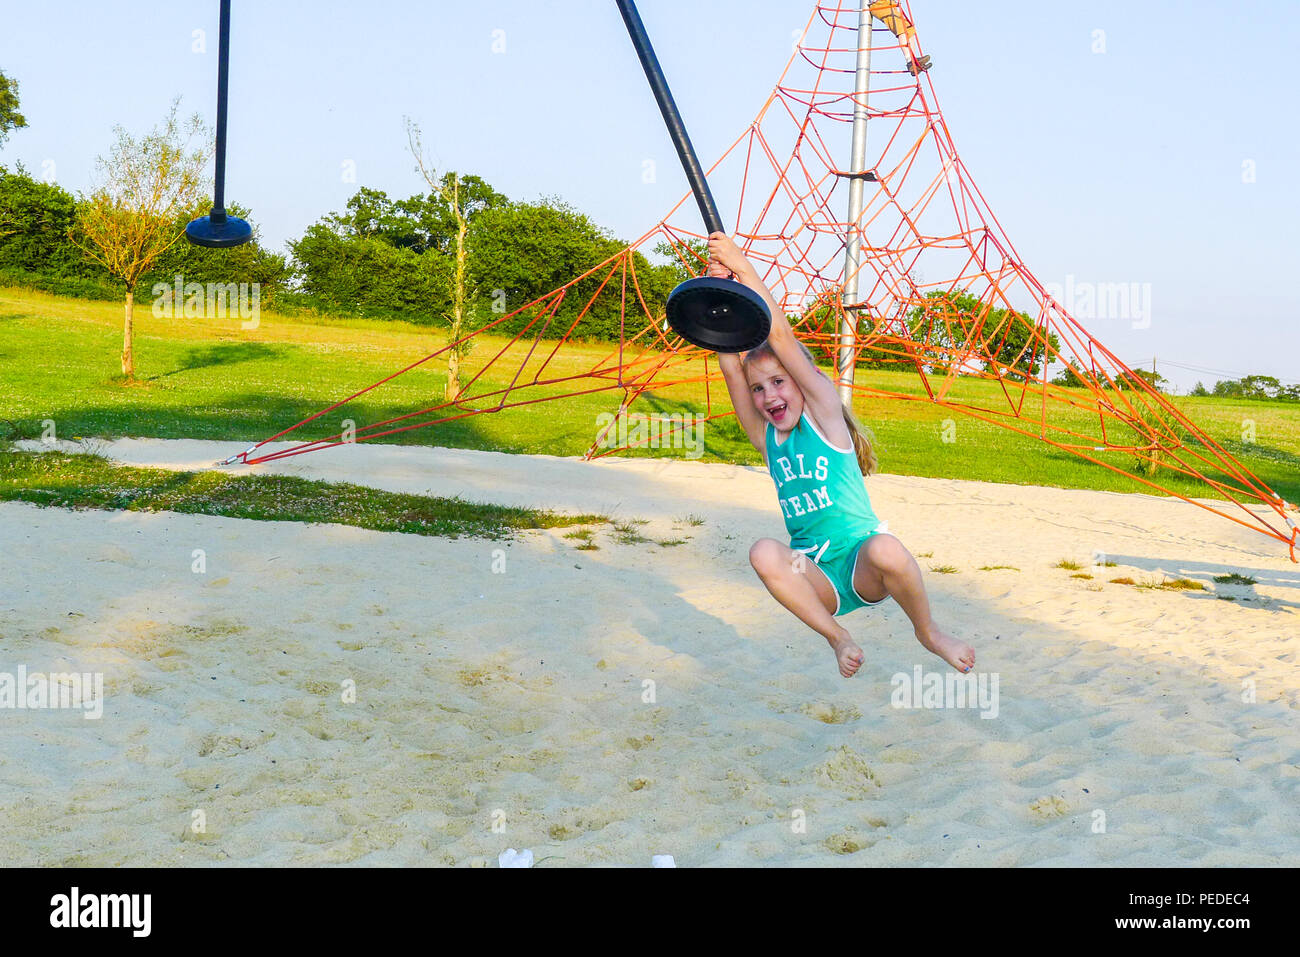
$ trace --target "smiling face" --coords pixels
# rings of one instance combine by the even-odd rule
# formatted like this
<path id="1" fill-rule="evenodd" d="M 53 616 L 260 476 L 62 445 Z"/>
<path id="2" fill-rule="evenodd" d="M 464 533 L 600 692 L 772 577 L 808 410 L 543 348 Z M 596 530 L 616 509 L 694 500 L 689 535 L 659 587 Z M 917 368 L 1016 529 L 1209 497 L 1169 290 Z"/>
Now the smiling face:
<path id="1" fill-rule="evenodd" d="M 798 386 L 776 358 L 768 356 L 762 356 L 746 364 L 746 376 L 756 409 L 780 431 L 789 431 L 798 422 L 803 410 L 803 396 Z"/>

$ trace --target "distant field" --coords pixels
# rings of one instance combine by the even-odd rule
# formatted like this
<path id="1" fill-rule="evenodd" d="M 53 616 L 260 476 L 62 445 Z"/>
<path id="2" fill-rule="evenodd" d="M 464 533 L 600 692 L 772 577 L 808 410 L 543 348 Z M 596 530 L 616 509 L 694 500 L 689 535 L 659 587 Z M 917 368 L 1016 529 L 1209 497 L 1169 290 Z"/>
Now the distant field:
<path id="1" fill-rule="evenodd" d="M 197 438 L 255 443 L 444 345 L 442 331 L 391 321 L 283 317 L 263 312 L 257 329 L 242 330 L 237 319 L 154 319 L 147 302 L 136 310 L 137 385 L 124 386 L 119 377 L 122 305 L 62 298 L 28 290 L 0 289 L 0 420 L 0 435 L 38 437 L 45 419 L 53 420 L 58 436 Z M 1119 491 L 1150 491 L 1142 485 L 1029 437 L 923 402 L 858 400 L 854 410 L 875 431 L 884 473 Z M 388 442 L 580 456 L 597 437 L 597 415 L 615 412 L 624 393 L 611 379 L 516 390 L 512 402 L 611 385 L 607 390 L 480 415 L 384 438 Z M 1173 403 L 1288 501 L 1300 500 L 1300 406 L 1229 399 L 1176 397 Z M 337 433 L 347 417 L 361 426 L 442 403 L 446 364 L 435 360 L 293 434 L 293 438 L 317 438 Z M 707 422 L 702 460 L 762 465 L 733 416 Z M 706 411 L 704 384 L 693 383 L 642 396 L 631 411 L 664 413 Z M 552 376 L 576 374 L 612 352 L 613 345 L 566 345 L 547 368 Z M 859 383 L 922 397 L 920 383 L 909 373 L 861 370 Z M 463 366 L 462 382 L 507 344 L 504 338 L 483 337 Z M 989 403 L 1002 394 L 995 383 L 963 378 L 956 388 L 956 396 Z M 1210 488 L 1164 470 L 1156 480 L 1189 496 L 1212 497 Z M 519 363 L 515 360 L 480 380 L 489 389 L 505 388 Z M 715 415 L 731 408 L 721 379 L 708 384 Z M 1079 409 L 1056 422 L 1089 433 L 1096 422 Z M 1100 456 L 1128 471 L 1134 460 L 1121 452 Z M 955 442 L 942 442 L 942 421 L 952 418 Z M 651 450 L 619 454 L 682 456 L 682 450 Z M 1254 443 L 1242 441 L 1249 422 L 1254 425 Z M 526 347 L 515 346 L 511 353 L 522 358 Z"/>

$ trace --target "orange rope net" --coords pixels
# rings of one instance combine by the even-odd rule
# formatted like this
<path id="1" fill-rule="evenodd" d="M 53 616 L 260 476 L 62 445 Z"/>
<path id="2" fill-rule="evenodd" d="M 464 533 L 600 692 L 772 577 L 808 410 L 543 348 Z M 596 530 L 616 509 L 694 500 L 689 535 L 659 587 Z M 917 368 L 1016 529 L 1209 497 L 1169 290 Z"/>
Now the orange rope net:
<path id="1" fill-rule="evenodd" d="M 908 1 L 874 3 L 865 171 L 845 170 L 854 115 L 859 9 L 855 0 L 817 2 L 798 45 L 757 117 L 707 173 L 716 194 L 738 197 L 733 231 L 813 355 L 835 356 L 847 314 L 856 332 L 848 341 L 877 368 L 911 371 L 922 388 L 905 392 L 854 382 L 854 397 L 928 403 L 1036 438 L 1163 493 L 1175 496 L 1288 544 L 1293 561 L 1300 534 L 1291 507 L 1083 328 L 1025 267 L 959 157 L 941 112 Z M 710 356 L 666 331 L 661 308 L 651 309 L 642 293 L 634 253 L 666 243 L 693 274 L 702 271 L 697 214 L 688 194 L 648 233 L 585 274 L 235 456 L 253 464 L 539 402 L 601 392 L 618 392 L 620 414 L 651 389 L 657 395 L 674 385 L 705 384 L 706 420 L 734 414 Z M 510 340 L 480 365 L 453 400 L 326 438 L 256 454 L 258 449 L 501 324 L 512 330 L 528 319 Z M 622 335 L 615 349 L 581 372 L 561 375 L 553 361 L 566 341 L 576 334 L 599 296 L 621 301 Z M 1218 501 L 1192 499 L 1159 484 L 1161 469 L 1200 480 Z M 856 223 L 847 222 L 848 184 L 856 176 L 863 180 L 863 211 Z M 1052 384 L 1047 371 L 1051 363 L 1069 363 L 1076 373 L 1073 388 Z M 857 277 L 845 276 L 845 248 L 855 232 L 861 252 Z M 623 450 L 601 433 L 586 452 L 587 458 Z M 1134 472 L 1098 456 L 1116 451 L 1147 465 Z M 843 302 L 846 280 L 856 278 L 857 302 Z M 581 307 L 559 320 L 560 307 L 576 297 Z M 997 384 L 995 390 L 962 387 L 973 379 Z"/>

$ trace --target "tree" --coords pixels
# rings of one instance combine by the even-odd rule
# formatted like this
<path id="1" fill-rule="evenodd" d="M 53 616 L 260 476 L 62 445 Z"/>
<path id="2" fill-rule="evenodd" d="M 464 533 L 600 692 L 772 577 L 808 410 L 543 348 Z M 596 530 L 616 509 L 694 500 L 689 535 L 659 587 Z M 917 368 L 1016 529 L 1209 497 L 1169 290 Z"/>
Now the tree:
<path id="1" fill-rule="evenodd" d="M 25 116 L 18 112 L 19 102 L 17 81 L 9 78 L 0 70 L 0 146 L 4 145 L 11 130 L 28 126 Z"/>
<path id="2" fill-rule="evenodd" d="M 408 248 L 399 248 L 375 236 L 345 236 L 325 221 L 309 227 L 302 238 L 289 244 L 299 268 L 302 291 L 323 306 L 350 312 L 391 317 L 395 313 L 406 313 L 421 317 L 446 314 L 450 308 L 451 261 L 437 252 L 417 253 Z"/>
<path id="3" fill-rule="evenodd" d="M 1281 392 L 1283 388 L 1279 380 L 1273 376 L 1255 375 L 1248 375 L 1241 380 L 1242 392 L 1243 396 L 1249 398 L 1272 399 L 1277 397 Z"/>
<path id="4" fill-rule="evenodd" d="M 515 202 L 484 211 L 474 222 L 471 239 L 474 254 L 471 265 L 474 282 L 508 304 L 522 305 L 546 295 L 622 251 L 626 245 L 611 236 L 571 206 L 552 198 L 533 203 Z M 615 277 L 598 296 L 596 291 L 606 276 L 603 270 L 568 286 L 564 300 L 548 326 L 549 334 L 560 334 L 595 297 L 583 320 L 582 333 L 588 339 L 618 339 L 620 332 L 621 310 L 621 283 Z M 634 261 L 639 274 L 656 277 L 647 294 L 647 304 L 655 311 L 672 284 L 672 267 L 653 267 L 642 257 Z M 496 327 L 504 334 L 514 334 L 533 317 L 523 313 L 509 328 Z"/>
<path id="5" fill-rule="evenodd" d="M 133 329 L 135 285 L 166 250 L 182 239 L 185 231 L 177 229 L 178 214 L 197 206 L 206 184 L 203 176 L 208 154 L 207 148 L 190 151 L 189 144 L 196 135 L 206 140 L 207 131 L 196 113 L 182 130 L 177 121 L 179 98 L 174 102 L 161 130 L 156 128 L 136 141 L 120 126 L 115 127 L 116 141 L 108 157 L 97 157 L 96 169 L 102 183 L 78 204 L 76 222 L 71 240 L 126 288 L 121 372 L 129 381 L 134 375 Z"/>
<path id="6" fill-rule="evenodd" d="M 1008 308 L 994 308 L 969 292 L 948 292 L 937 290 L 926 295 L 923 303 L 914 308 L 908 316 L 908 329 L 913 340 L 928 347 L 928 362 L 936 372 L 947 374 L 956 364 L 960 373 L 967 362 L 979 358 L 983 371 L 1031 378 L 1038 375 L 1048 346 L 1054 351 L 1060 348 L 1059 338 L 1049 332 L 1045 340 L 1037 326 L 1027 315 Z M 970 357 L 958 363 L 962 351 L 970 351 Z"/>
<path id="7" fill-rule="evenodd" d="M 1209 392 L 1205 387 L 1202 382 L 1198 381 L 1196 384 L 1189 394 L 1189 395 L 1199 397 L 1210 396 Z"/>
<path id="8" fill-rule="evenodd" d="M 175 243 L 159 256 L 147 272 L 140 277 L 137 288 L 149 288 L 156 283 L 172 284 L 178 274 L 186 282 L 229 284 L 233 282 L 257 283 L 262 303 L 288 283 L 289 271 L 283 255 L 269 252 L 261 246 L 255 226 L 253 240 L 236 247 L 225 249 L 213 249 L 182 241 Z M 205 195 L 194 207 L 180 210 L 173 227 L 181 232 L 192 219 L 210 212 L 211 200 Z M 250 211 L 236 204 L 226 203 L 228 214 L 247 220 L 252 220 Z"/>
<path id="9" fill-rule="evenodd" d="M 1088 386 L 1088 382 L 1083 377 L 1078 367 L 1074 362 L 1067 362 L 1062 370 L 1052 381 L 1053 385 L 1078 388 Z"/>
<path id="10" fill-rule="evenodd" d="M 431 240 L 451 226 L 452 241 L 450 247 L 440 250 L 453 258 L 449 338 L 453 344 L 462 337 L 468 309 L 472 309 L 471 294 L 467 284 L 469 248 L 467 242 L 470 221 L 477 213 L 505 199 L 477 177 L 467 177 L 465 183 L 456 172 L 445 173 L 439 178 L 424 152 L 420 128 L 407 117 L 406 126 L 409 148 L 416 161 L 417 169 L 431 191 L 431 198 L 435 196 L 443 201 L 441 229 L 430 230 Z M 472 342 L 467 340 L 452 347 L 448 353 L 447 401 L 454 402 L 460 394 L 459 371 L 460 360 L 472 350 Z"/>
<path id="11" fill-rule="evenodd" d="M 1167 385 L 1167 381 L 1164 377 L 1153 371 L 1134 369 L 1134 374 L 1145 381 L 1153 388 L 1159 391 L 1164 391 L 1161 385 Z M 1120 379 L 1120 387 L 1124 387 L 1124 383 Z"/>
<path id="12" fill-rule="evenodd" d="M 1038 375 L 1046 352 L 1045 345 L 1055 352 L 1060 348 L 1059 338 L 1053 333 L 1047 333 L 1046 340 L 1037 325 L 1025 314 L 1009 309 L 998 309 L 990 313 L 991 331 L 987 332 L 986 341 L 997 346 L 992 352 L 997 363 L 1008 372 L 1027 378 L 1033 378 Z M 992 371 L 993 363 L 984 361 L 984 371 Z"/>
<path id="13" fill-rule="evenodd" d="M 12 268 L 58 275 L 70 275 L 85 272 L 84 256 L 68 239 L 68 233 L 75 221 L 75 198 L 60 186 L 34 180 L 19 163 L 14 173 L 0 166 L 0 268 Z"/>

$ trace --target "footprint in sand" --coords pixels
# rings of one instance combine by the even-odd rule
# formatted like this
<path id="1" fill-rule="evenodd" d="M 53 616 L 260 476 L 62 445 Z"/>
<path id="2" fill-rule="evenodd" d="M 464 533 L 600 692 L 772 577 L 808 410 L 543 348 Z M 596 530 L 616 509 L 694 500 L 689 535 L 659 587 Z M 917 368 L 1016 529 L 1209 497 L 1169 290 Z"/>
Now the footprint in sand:
<path id="1" fill-rule="evenodd" d="M 1069 805 L 1062 799 L 1055 796 L 1042 796 L 1029 805 L 1029 810 L 1032 815 L 1040 819 L 1048 819 L 1065 816 L 1069 811 Z"/>
<path id="2" fill-rule="evenodd" d="M 849 825 L 842 832 L 830 836 L 823 842 L 826 847 L 834 853 L 846 855 L 855 853 L 871 845 L 862 834 L 861 836 L 854 827 Z"/>
<path id="3" fill-rule="evenodd" d="M 827 724 L 843 724 L 861 719 L 861 712 L 854 706 L 842 706 L 817 702 L 813 702 L 804 705 L 800 710 L 801 713 Z"/>
<path id="4" fill-rule="evenodd" d="M 881 785 L 875 774 L 862 757 L 846 745 L 842 745 L 831 753 L 830 757 L 814 770 L 814 778 L 820 786 L 837 789 L 850 798 L 862 796 L 878 789 Z"/>

